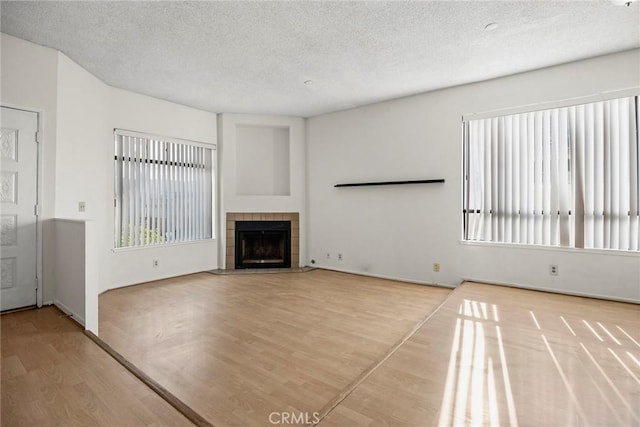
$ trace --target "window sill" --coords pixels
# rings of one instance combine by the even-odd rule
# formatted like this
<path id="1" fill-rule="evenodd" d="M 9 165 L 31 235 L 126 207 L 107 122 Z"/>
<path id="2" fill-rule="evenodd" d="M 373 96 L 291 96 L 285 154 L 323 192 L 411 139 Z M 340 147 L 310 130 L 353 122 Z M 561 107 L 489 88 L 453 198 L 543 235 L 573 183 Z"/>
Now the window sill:
<path id="1" fill-rule="evenodd" d="M 159 249 L 183 246 L 194 245 L 203 245 L 212 243 L 217 241 L 214 237 L 210 239 L 194 240 L 195 241 L 180 242 L 160 244 L 153 245 L 139 246 L 126 247 L 118 248 L 111 248 L 111 251 L 115 253 L 129 252 L 149 250 L 154 249 Z"/>
<path id="2" fill-rule="evenodd" d="M 491 242 L 477 241 L 459 240 L 459 244 L 466 246 L 488 247 L 495 248 L 507 248 L 527 250 L 531 250 L 572 253 L 577 254 L 590 254 L 616 256 L 640 257 L 640 251 L 635 251 L 607 249 L 575 248 L 539 245 L 525 244 L 509 243 Z"/>

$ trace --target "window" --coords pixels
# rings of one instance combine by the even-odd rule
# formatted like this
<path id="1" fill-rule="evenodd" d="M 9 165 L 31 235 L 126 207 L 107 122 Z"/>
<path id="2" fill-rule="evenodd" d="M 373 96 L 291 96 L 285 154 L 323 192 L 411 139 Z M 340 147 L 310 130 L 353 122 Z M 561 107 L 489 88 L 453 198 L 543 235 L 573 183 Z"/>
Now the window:
<path id="1" fill-rule="evenodd" d="M 638 97 L 628 97 L 567 107 L 468 121 L 464 123 L 465 147 L 464 239 L 469 240 L 585 248 L 599 248 L 638 251 L 640 244 L 639 190 Z"/>
<path id="2" fill-rule="evenodd" d="M 169 138 L 153 136 L 116 129 L 114 133 L 115 145 L 115 232 L 114 247 L 134 247 L 193 241 L 212 238 L 213 210 L 214 146 Z"/>

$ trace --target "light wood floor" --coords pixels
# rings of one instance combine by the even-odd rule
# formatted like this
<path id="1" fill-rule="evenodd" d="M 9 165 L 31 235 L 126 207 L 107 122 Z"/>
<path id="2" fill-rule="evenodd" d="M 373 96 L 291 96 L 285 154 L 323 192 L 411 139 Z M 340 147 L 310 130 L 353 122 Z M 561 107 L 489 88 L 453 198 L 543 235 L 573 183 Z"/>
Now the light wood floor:
<path id="1" fill-rule="evenodd" d="M 466 283 L 456 289 L 441 309 L 396 352 L 319 424 L 323 427 L 384 425 L 399 426 L 447 426 L 451 425 L 514 426 L 640 426 L 640 306 L 478 284 Z"/>
<path id="2" fill-rule="evenodd" d="M 143 384 L 90 340 L 75 323 L 52 306 L 40 309 L 18 312 L 0 316 L 1 354 L 0 392 L 1 396 L 0 422 L 1 426 L 74 426 L 173 426 L 192 425 L 182 415 Z"/>
<path id="3" fill-rule="evenodd" d="M 320 270 L 297 274 L 215 275 L 204 273 L 110 291 L 100 297 L 100 337 L 135 365 L 216 426 L 268 426 L 271 412 L 321 412 L 380 360 L 420 322 L 436 308 L 451 291 L 447 289 L 408 284 Z"/>
<path id="4" fill-rule="evenodd" d="M 318 270 L 301 274 L 231 275 L 198 274 L 111 291 L 100 296 L 101 338 L 216 426 L 268 426 L 270 412 L 310 413 L 320 414 L 320 427 L 505 425 L 520 426 L 640 426 L 640 306 L 465 282 L 453 291 Z M 184 425 L 188 422 L 103 352 L 55 308 L 0 316 L 2 339 L 2 425 Z"/>

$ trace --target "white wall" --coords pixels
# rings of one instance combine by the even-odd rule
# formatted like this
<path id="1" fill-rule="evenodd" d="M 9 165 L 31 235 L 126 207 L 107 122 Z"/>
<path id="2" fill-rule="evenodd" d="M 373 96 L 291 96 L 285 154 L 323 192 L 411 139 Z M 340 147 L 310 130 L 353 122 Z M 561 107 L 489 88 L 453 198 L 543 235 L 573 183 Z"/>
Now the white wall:
<path id="1" fill-rule="evenodd" d="M 236 126 L 236 168 L 235 172 L 236 184 L 236 194 L 244 196 L 267 195 L 286 196 L 290 195 L 289 129 L 258 126 Z"/>
<path id="2" fill-rule="evenodd" d="M 467 278 L 573 293 L 640 301 L 640 255 L 603 254 L 599 252 L 543 249 L 528 247 L 503 247 L 461 243 L 462 180 L 461 163 L 462 150 L 461 117 L 466 114 L 562 100 L 640 86 L 640 50 L 634 50 L 489 81 L 457 87 L 307 119 L 308 258 L 323 267 L 390 277 L 419 282 L 455 285 Z M 334 184 L 344 182 L 414 179 L 445 178 L 445 184 L 386 187 L 333 188 Z M 548 265 L 552 262 L 559 265 L 559 277 L 548 276 Z M 442 264 L 439 274 L 432 271 L 434 261 Z M 337 253 L 342 253 L 343 261 L 337 259 Z"/>
<path id="3" fill-rule="evenodd" d="M 259 115 L 221 114 L 218 119 L 219 135 L 220 195 L 221 216 L 219 229 L 220 239 L 220 266 L 224 267 L 226 248 L 226 229 L 225 224 L 227 212 L 300 212 L 300 264 L 305 266 L 306 254 L 306 188 L 305 161 L 306 151 L 304 119 L 296 117 Z M 244 195 L 237 192 L 236 172 L 239 160 L 237 156 L 238 127 L 252 127 L 285 128 L 289 130 L 289 165 L 290 195 Z"/>
<path id="4" fill-rule="evenodd" d="M 116 287 L 205 270 L 217 268 L 218 246 L 216 240 L 152 249 L 113 252 L 113 128 L 120 128 L 215 144 L 217 137 L 217 118 L 215 114 L 110 87 L 99 80 L 61 53 L 2 33 L 2 87 L 1 100 L 3 104 L 33 109 L 40 112 L 44 122 L 43 131 L 41 180 L 42 186 L 42 217 L 44 226 L 43 275 L 44 303 L 52 302 L 55 298 L 56 283 L 55 258 L 56 250 L 55 227 L 46 219 L 60 217 L 75 220 L 92 220 L 95 226 L 89 243 L 95 266 L 88 286 L 98 292 Z M 86 202 L 86 212 L 78 212 L 78 202 Z M 152 268 L 152 259 L 159 259 L 159 268 Z"/>
<path id="5" fill-rule="evenodd" d="M 59 53 L 58 78 L 58 141 L 56 179 L 56 216 L 75 219 L 91 219 L 97 224 L 98 264 L 98 291 L 103 292 L 109 289 L 169 277 L 217 268 L 217 244 L 215 240 L 158 248 L 146 248 L 113 251 L 114 223 L 113 196 L 113 129 L 118 128 L 215 144 L 217 136 L 216 115 L 176 104 L 110 87 L 93 76 L 64 55 Z M 77 204 L 82 201 L 86 203 L 86 212 L 79 212 Z M 158 267 L 153 268 L 153 260 L 158 260 Z"/>
<path id="6" fill-rule="evenodd" d="M 301 118 L 225 114 L 220 117 L 219 163 L 224 174 L 220 183 L 221 223 L 227 211 L 268 212 L 297 211 L 301 213 L 301 265 L 313 259 L 321 266 L 422 282 L 454 285 L 468 278 L 640 301 L 640 262 L 637 255 L 604 255 L 599 252 L 537 249 L 461 244 L 461 147 L 460 122 L 463 114 L 572 98 L 639 85 L 640 53 L 636 50 L 481 83 L 444 90 L 308 119 L 305 144 L 305 122 Z M 207 242 L 172 247 L 111 252 L 113 231 L 111 146 L 113 127 L 216 143 L 216 115 L 109 87 L 56 51 L 1 34 L 1 103 L 38 110 L 43 120 L 42 167 L 42 219 L 64 216 L 76 219 L 95 219 L 100 265 L 96 267 L 99 290 L 222 266 L 216 260 L 224 258 L 224 245 Z M 291 196 L 238 196 L 235 192 L 235 125 L 278 126 L 290 128 Z M 334 183 L 363 180 L 425 178 L 447 178 L 444 185 L 347 189 L 334 189 Z M 55 241 L 44 233 L 44 302 L 54 299 L 54 268 L 51 262 Z M 551 259 L 561 267 L 557 279 L 546 274 Z M 87 212 L 81 215 L 77 210 L 78 201 L 87 202 Z M 441 273 L 431 272 L 432 262 L 441 262 Z M 151 260 L 160 259 L 160 268 L 152 269 Z M 337 253 L 343 253 L 343 261 L 337 261 Z"/>
<path id="7" fill-rule="evenodd" d="M 51 220 L 55 238 L 55 248 L 54 259 L 56 286 L 54 292 L 54 303 L 67 313 L 72 315 L 75 320 L 84 325 L 85 321 L 85 264 L 84 260 L 85 246 L 85 229 L 83 221 L 79 221 L 60 219 Z"/>
<path id="8" fill-rule="evenodd" d="M 53 219 L 47 221 L 53 230 L 55 250 L 53 256 L 55 283 L 53 303 L 88 329 L 98 335 L 98 290 L 96 277 L 98 276 L 99 260 L 96 223 L 92 221 L 61 219 Z"/>
<path id="9" fill-rule="evenodd" d="M 82 68 L 63 54 L 59 54 L 58 65 L 57 111 L 56 184 L 55 211 L 56 218 L 62 218 L 80 220 L 92 220 L 99 225 L 97 240 L 100 261 L 90 282 L 97 282 L 96 289 L 104 289 L 109 286 L 110 252 L 106 245 L 112 235 L 107 224 L 111 221 L 110 210 L 113 187 L 111 178 L 113 166 L 109 159 L 112 152 L 112 139 L 109 135 L 108 119 L 109 115 L 108 94 L 109 87 Z M 86 212 L 79 212 L 78 202 L 85 202 Z"/>
<path id="10" fill-rule="evenodd" d="M 80 221 L 56 219 L 52 220 L 55 236 L 55 253 L 54 257 L 56 282 L 54 303 L 65 312 L 72 315 L 74 319 L 83 325 L 85 324 L 85 235 L 84 222 Z"/>
<path id="11" fill-rule="evenodd" d="M 615 253 L 611 251 L 593 250 L 584 251 L 553 248 L 530 247 L 525 249 L 516 248 L 512 245 L 465 244 L 461 247 L 460 256 L 464 256 L 464 263 L 462 267 L 462 278 L 493 283 L 515 285 L 528 288 L 561 292 L 576 295 L 582 295 L 621 300 L 640 302 L 640 255 L 629 253 Z M 559 266 L 559 276 L 549 276 L 549 267 L 552 263 Z"/>
<path id="12" fill-rule="evenodd" d="M 39 112 L 43 137 L 40 147 L 40 200 L 42 224 L 54 215 L 56 154 L 57 86 L 57 71 L 58 53 L 54 50 L 42 47 L 8 35 L 0 33 L 0 54 L 1 74 L 0 101 L 1 105 L 24 108 Z M 52 302 L 55 283 L 53 281 L 53 265 L 52 258 L 43 257 L 42 280 L 43 291 L 42 300 L 46 303 Z M 52 253 L 54 242 L 52 236 L 53 230 L 47 227 L 41 230 L 43 253 Z"/>
<path id="13" fill-rule="evenodd" d="M 84 221 L 84 240 L 85 244 L 84 251 L 84 264 L 85 276 L 84 280 L 85 286 L 85 328 L 98 336 L 99 329 L 99 283 L 93 279 L 99 271 L 101 259 L 100 232 L 98 223 L 94 221 Z"/>
<path id="14" fill-rule="evenodd" d="M 158 248 L 148 248 L 113 252 L 114 221 L 113 198 L 113 128 L 120 128 L 199 141 L 212 144 L 216 143 L 216 115 L 109 87 L 62 54 L 59 54 L 57 92 L 57 130 L 55 215 L 59 217 L 81 220 L 91 220 L 95 231 L 87 242 L 86 253 L 93 261 L 94 267 L 87 272 L 86 287 L 95 291 L 86 293 L 86 300 L 97 302 L 98 293 L 117 287 L 217 268 L 217 242 L 211 241 Z M 97 312 L 87 305 L 86 315 L 95 318 Z M 56 295 L 65 288 L 57 276 Z M 85 202 L 86 212 L 78 212 L 78 202 Z M 158 260 L 160 266 L 153 268 L 152 260 Z M 77 258 L 80 264 L 83 258 Z"/>
<path id="15" fill-rule="evenodd" d="M 113 129 L 118 128 L 190 140 L 215 145 L 217 141 L 217 123 L 216 114 L 195 109 L 115 88 L 109 88 L 109 149 L 113 146 Z M 216 240 L 143 249 L 123 250 L 112 253 L 110 272 L 109 289 L 117 287 L 218 268 L 218 245 Z M 107 247 L 113 248 L 113 208 L 109 206 L 109 220 L 106 225 L 109 229 L 110 237 Z M 109 169 L 108 174 L 109 182 L 113 183 L 113 160 L 108 160 Z M 111 201 L 113 197 L 113 184 L 112 183 L 107 196 Z M 158 260 L 158 268 L 153 268 L 153 260 Z"/>

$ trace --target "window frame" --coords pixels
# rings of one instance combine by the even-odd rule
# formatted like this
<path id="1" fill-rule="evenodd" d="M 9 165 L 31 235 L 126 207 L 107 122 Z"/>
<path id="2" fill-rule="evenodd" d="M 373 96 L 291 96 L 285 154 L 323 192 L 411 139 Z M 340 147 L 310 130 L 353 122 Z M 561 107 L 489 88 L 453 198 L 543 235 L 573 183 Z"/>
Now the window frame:
<path id="1" fill-rule="evenodd" d="M 587 252 L 603 254 L 619 254 L 635 256 L 640 255 L 640 247 L 636 249 L 587 247 L 576 246 L 573 242 L 566 246 L 561 245 L 511 242 L 469 239 L 469 221 L 467 213 L 470 201 L 470 186 L 469 121 L 474 120 L 490 119 L 528 113 L 541 112 L 549 110 L 579 106 L 599 102 L 615 100 L 622 98 L 633 98 L 636 117 L 640 117 L 640 88 L 632 88 L 607 92 L 557 101 L 536 103 L 521 106 L 474 113 L 463 114 L 461 125 L 462 155 L 461 163 L 462 193 L 461 225 L 459 243 L 464 245 L 481 246 L 530 248 L 544 250 L 550 249 L 558 251 L 579 252 Z M 572 218 L 574 205 L 574 195 L 576 191 L 573 168 L 576 154 L 573 150 L 573 144 L 568 144 L 569 162 L 568 174 L 570 186 L 569 204 L 569 217 Z M 640 175 L 640 142 L 636 142 L 636 151 L 638 166 L 638 175 Z M 635 130 L 636 140 L 640 139 L 640 119 L 635 120 Z M 633 215 L 630 210 L 629 215 Z"/>
<path id="2" fill-rule="evenodd" d="M 217 148 L 217 143 L 209 143 L 180 138 L 135 131 L 118 128 L 113 128 L 113 161 L 112 165 L 114 189 L 113 198 L 113 235 L 112 252 L 141 250 L 155 248 L 186 245 L 206 243 L 216 240 L 217 220 L 217 185 L 218 181 Z M 211 204 L 210 210 L 211 214 L 210 223 L 211 236 L 198 239 L 156 242 L 133 245 L 117 246 L 117 229 L 122 226 L 122 220 L 118 217 L 123 195 L 122 188 L 118 188 L 118 183 L 122 187 L 122 178 L 118 181 L 118 166 L 122 167 L 124 158 L 118 162 L 118 137 L 140 138 L 164 143 L 201 148 L 210 150 L 211 174 L 211 192 L 210 196 Z M 157 163 L 162 161 L 150 161 Z"/>

